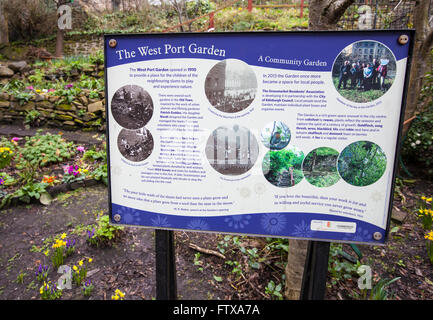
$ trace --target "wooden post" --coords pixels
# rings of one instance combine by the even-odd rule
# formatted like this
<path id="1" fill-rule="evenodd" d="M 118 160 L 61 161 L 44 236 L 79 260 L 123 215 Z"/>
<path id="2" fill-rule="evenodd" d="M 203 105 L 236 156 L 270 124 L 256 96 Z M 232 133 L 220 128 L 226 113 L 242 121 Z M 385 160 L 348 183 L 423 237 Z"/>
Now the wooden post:
<path id="1" fill-rule="evenodd" d="M 214 12 L 211 12 L 209 15 L 209 29 L 215 28 L 214 27 Z"/>
<path id="2" fill-rule="evenodd" d="M 248 0 L 248 11 L 251 12 L 252 12 L 253 4 L 252 5 L 252 0 Z"/>
<path id="3" fill-rule="evenodd" d="M 300 7 L 300 18 L 303 18 L 303 12 L 304 4 L 304 0 L 301 0 Z"/>

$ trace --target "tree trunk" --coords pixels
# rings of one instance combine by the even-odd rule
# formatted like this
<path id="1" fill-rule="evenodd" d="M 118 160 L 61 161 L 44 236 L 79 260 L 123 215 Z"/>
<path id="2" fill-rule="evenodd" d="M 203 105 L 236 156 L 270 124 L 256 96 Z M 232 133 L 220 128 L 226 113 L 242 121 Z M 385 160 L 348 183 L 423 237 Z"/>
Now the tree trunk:
<path id="1" fill-rule="evenodd" d="M 414 27 L 416 31 L 416 36 L 414 40 L 414 46 L 409 80 L 407 100 L 406 99 L 405 120 L 409 119 L 422 110 L 423 106 L 419 104 L 419 98 L 423 83 L 424 76 L 426 71 L 431 70 L 430 50 L 432 46 L 433 38 L 433 28 L 429 27 L 429 9 L 430 1 L 426 0 L 419 0 L 421 1 L 416 1 L 414 11 Z M 410 127 L 410 125 L 404 126 L 402 135 L 404 136 Z"/>
<path id="2" fill-rule="evenodd" d="M 307 253 L 308 241 L 304 240 L 289 239 L 289 249 L 288 262 L 285 269 L 286 278 L 285 287 L 285 295 L 287 299 L 294 300 L 299 300 L 305 261 Z"/>
<path id="3" fill-rule="evenodd" d="M 63 58 L 64 52 L 64 31 L 59 28 L 57 29 L 56 44 L 56 50 L 55 54 L 56 58 Z"/>
<path id="4" fill-rule="evenodd" d="M 337 24 L 340 19 L 349 6 L 353 4 L 356 0 L 309 0 L 309 30 L 331 30 L 336 29 Z"/>
<path id="5" fill-rule="evenodd" d="M 335 29 L 339 20 L 343 15 L 346 10 L 356 0 L 309 0 L 309 29 L 314 31 L 319 30 L 330 30 Z M 288 263 L 285 270 L 286 277 L 285 286 L 285 295 L 287 299 L 299 299 L 305 262 L 307 251 L 307 240 L 299 240 L 289 239 L 289 246 Z"/>
<path id="6" fill-rule="evenodd" d="M 3 44 L 7 44 L 9 43 L 8 30 L 8 21 L 6 13 L 4 11 L 2 2 L 0 2 L 0 45 Z"/>

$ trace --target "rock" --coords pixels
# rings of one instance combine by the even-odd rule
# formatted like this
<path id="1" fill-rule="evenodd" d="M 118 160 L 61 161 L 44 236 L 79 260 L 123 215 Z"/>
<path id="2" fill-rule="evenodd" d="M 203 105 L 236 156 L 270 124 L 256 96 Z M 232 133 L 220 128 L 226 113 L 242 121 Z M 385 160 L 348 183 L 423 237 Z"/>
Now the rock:
<path id="1" fill-rule="evenodd" d="M 19 111 L 29 111 L 35 109 L 35 103 L 31 101 L 27 102 L 28 103 L 21 104 L 18 102 L 15 101 L 11 103 L 11 107 L 16 110 Z"/>
<path id="2" fill-rule="evenodd" d="M 81 96 L 78 98 L 80 102 L 84 105 L 88 105 L 88 100 L 86 96 Z"/>
<path id="3" fill-rule="evenodd" d="M 53 107 L 52 103 L 46 100 L 41 100 L 43 101 L 36 101 L 36 106 L 39 107 L 47 109 L 53 109 Z"/>
<path id="4" fill-rule="evenodd" d="M 38 94 L 36 94 L 34 99 L 36 103 L 37 102 L 44 101 L 44 97 L 42 95 Z"/>
<path id="5" fill-rule="evenodd" d="M 24 73 L 22 72 L 28 71 L 29 68 L 27 62 L 25 61 L 18 61 L 10 63 L 9 62 L 8 68 L 16 72 Z"/>
<path id="6" fill-rule="evenodd" d="M 4 66 L 0 66 L 0 77 L 12 77 L 14 75 L 14 71 L 10 69 L 9 68 Z"/>
<path id="7" fill-rule="evenodd" d="M 88 107 L 88 112 L 93 113 L 101 112 L 105 110 L 105 108 L 102 101 L 97 101 L 97 102 L 89 104 Z"/>
<path id="8" fill-rule="evenodd" d="M 73 121 L 73 118 L 71 116 L 67 115 L 60 114 L 56 114 L 55 116 L 55 120 L 56 119 L 64 121 Z"/>
<path id="9" fill-rule="evenodd" d="M 60 104 L 55 106 L 55 109 L 65 111 L 76 111 L 76 107 L 72 105 L 66 104 Z"/>
<path id="10" fill-rule="evenodd" d="M 10 107 L 10 103 L 11 102 L 7 101 L 0 100 L 0 108 L 8 108 Z"/>
<path id="11" fill-rule="evenodd" d="M 392 209 L 392 212 L 391 219 L 397 222 L 402 223 L 403 223 L 405 219 L 406 219 L 408 214 L 406 212 L 402 211 L 398 211 L 394 209 Z"/>

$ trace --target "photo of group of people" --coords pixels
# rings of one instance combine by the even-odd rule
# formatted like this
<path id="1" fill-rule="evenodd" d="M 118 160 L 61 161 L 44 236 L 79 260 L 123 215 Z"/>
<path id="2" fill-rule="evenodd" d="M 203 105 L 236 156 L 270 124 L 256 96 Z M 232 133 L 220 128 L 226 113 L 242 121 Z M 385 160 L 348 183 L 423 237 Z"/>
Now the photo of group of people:
<path id="1" fill-rule="evenodd" d="M 142 161 L 148 158 L 152 152 L 154 144 L 153 138 L 149 130 L 145 128 L 134 130 L 122 129 L 118 137 L 118 148 L 122 155 L 127 159 L 131 161 L 136 162 Z"/>
<path id="2" fill-rule="evenodd" d="M 257 87 L 257 79 L 251 67 L 243 61 L 235 59 L 227 59 L 216 64 L 208 73 L 205 82 L 205 94 L 211 105 L 221 112 L 230 113 L 240 112 L 250 106 L 256 95 Z"/>
<path id="3" fill-rule="evenodd" d="M 148 158 L 152 152 L 154 145 L 153 138 L 149 130 L 143 127 L 149 122 L 153 114 L 153 102 L 151 96 L 142 87 L 135 85 L 125 85 L 115 92 L 111 101 L 111 111 L 114 119 L 123 128 L 118 136 L 117 145 L 122 156 L 131 161 L 137 162 L 142 161 Z"/>
<path id="4" fill-rule="evenodd" d="M 142 87 L 135 85 L 126 85 L 117 90 L 112 98 L 111 109 L 114 119 L 123 127 L 129 129 L 138 129 L 144 127 L 151 118 L 153 114 L 153 102 L 151 96 Z"/>
<path id="5" fill-rule="evenodd" d="M 387 47 L 380 43 L 375 41 L 361 41 L 350 45 L 341 52 L 335 61 L 332 72 L 334 85 L 339 93 L 348 100 L 355 102 L 370 102 L 382 96 L 391 86 L 394 80 L 396 72 L 396 62 L 392 53 Z"/>

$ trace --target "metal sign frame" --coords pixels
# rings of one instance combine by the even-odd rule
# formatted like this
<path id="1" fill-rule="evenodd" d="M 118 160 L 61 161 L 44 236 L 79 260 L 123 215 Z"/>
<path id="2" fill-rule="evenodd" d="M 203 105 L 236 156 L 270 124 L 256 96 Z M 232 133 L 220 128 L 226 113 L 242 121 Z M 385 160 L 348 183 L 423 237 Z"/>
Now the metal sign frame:
<path id="1" fill-rule="evenodd" d="M 240 35 L 238 36 L 271 35 L 282 35 L 290 37 L 292 35 L 316 35 L 320 37 L 322 35 L 339 37 L 340 35 L 345 36 L 351 35 L 358 36 L 362 36 L 381 34 L 406 34 L 409 38 L 407 60 L 403 91 L 402 94 L 402 104 L 400 110 L 400 117 L 396 145 L 396 151 L 394 155 L 394 166 L 391 171 L 392 173 L 392 181 L 394 181 L 397 170 L 398 156 L 401 139 L 401 133 L 409 78 L 415 30 L 379 30 L 363 31 L 312 31 L 278 32 L 258 32 L 244 33 L 240 32 L 218 33 L 212 33 L 211 36 Z M 211 232 L 233 234 L 239 234 L 255 236 L 270 236 L 308 240 L 337 242 L 370 244 L 377 245 L 383 244 L 386 240 L 389 230 L 394 188 L 394 183 L 388 191 L 388 214 L 386 218 L 386 228 L 383 232 L 373 233 L 374 240 L 367 242 L 348 239 L 323 238 L 319 237 L 305 237 L 287 236 L 253 233 L 238 233 L 214 230 L 206 230 L 203 232 Z M 105 96 L 108 101 L 109 97 L 108 87 L 109 87 L 107 56 L 107 51 L 116 46 L 118 41 L 130 38 L 151 37 L 171 38 L 175 37 L 192 36 L 200 38 L 209 36 L 211 34 L 195 33 L 182 33 L 178 34 L 110 34 L 104 35 L 105 76 Z M 109 206 L 110 222 L 115 225 L 122 225 L 141 226 L 139 225 L 126 223 L 113 211 L 112 202 L 112 180 L 110 166 L 110 151 L 107 151 L 109 191 Z M 107 101 L 105 105 L 107 118 L 106 121 L 107 127 L 106 131 L 107 145 L 108 150 L 110 150 L 110 134 L 109 126 L 110 102 Z M 181 230 L 202 231 L 181 228 L 150 226 L 148 225 L 143 227 L 165 230 Z"/>

